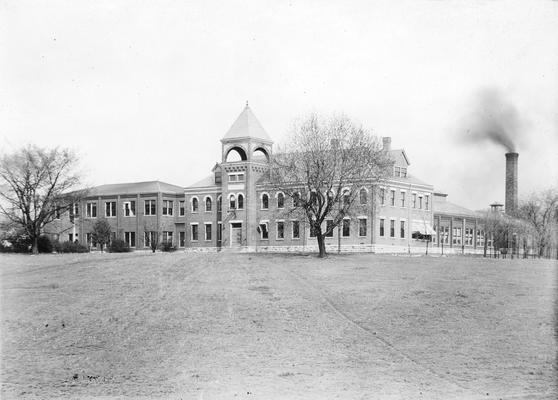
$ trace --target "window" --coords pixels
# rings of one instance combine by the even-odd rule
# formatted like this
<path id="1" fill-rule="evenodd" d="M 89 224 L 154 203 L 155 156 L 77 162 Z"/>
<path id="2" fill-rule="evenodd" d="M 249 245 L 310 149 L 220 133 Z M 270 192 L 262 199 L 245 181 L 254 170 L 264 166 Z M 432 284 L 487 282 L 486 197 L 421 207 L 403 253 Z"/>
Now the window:
<path id="1" fill-rule="evenodd" d="M 185 247 L 185 233 L 184 231 L 180 231 L 179 234 L 179 247 Z"/>
<path id="2" fill-rule="evenodd" d="M 421 196 L 419 196 L 419 209 L 422 209 L 423 203 L 423 197 Z"/>
<path id="3" fill-rule="evenodd" d="M 185 216 L 185 201 L 179 201 L 179 215 L 181 216 Z"/>
<path id="4" fill-rule="evenodd" d="M 454 227 L 453 230 L 453 239 L 452 237 L 453 244 L 460 245 L 461 245 L 462 241 L 462 228 L 460 227 Z"/>
<path id="5" fill-rule="evenodd" d="M 442 244 L 449 244 L 449 227 L 447 226 L 441 226 L 440 229 L 440 240 Z"/>
<path id="6" fill-rule="evenodd" d="M 171 231 L 163 231 L 163 243 L 167 243 L 172 244 L 173 242 L 173 232 Z"/>
<path id="7" fill-rule="evenodd" d="M 425 195 L 425 210 L 429 210 L 429 195 Z"/>
<path id="8" fill-rule="evenodd" d="M 405 202 L 406 192 L 402 191 L 400 192 L 401 194 L 401 207 L 405 207 Z"/>
<path id="9" fill-rule="evenodd" d="M 471 228 L 465 228 L 465 245 L 472 246 L 473 244 L 473 229 Z"/>
<path id="10" fill-rule="evenodd" d="M 238 197 L 238 209 L 241 210 L 243 209 L 243 202 L 244 198 L 242 194 L 239 194 Z"/>
<path id="11" fill-rule="evenodd" d="M 407 177 L 407 168 L 405 167 L 401 167 L 401 172 L 400 177 Z"/>
<path id="12" fill-rule="evenodd" d="M 292 238 L 295 239 L 299 239 L 300 237 L 300 225 L 299 221 L 292 221 Z"/>
<path id="13" fill-rule="evenodd" d="M 379 229 L 379 233 L 380 237 L 384 237 L 385 235 L 385 219 L 381 218 L 383 219 L 380 219 Z"/>
<path id="14" fill-rule="evenodd" d="M 259 226 L 259 230 L 261 239 L 268 239 L 268 224 L 266 223 L 260 223 Z"/>
<path id="15" fill-rule="evenodd" d="M 156 215 L 156 201 L 154 200 L 145 200 L 145 215 Z"/>
<path id="16" fill-rule="evenodd" d="M 261 209 L 268 209 L 269 205 L 269 196 L 265 193 L 264 193 L 261 198 Z"/>
<path id="17" fill-rule="evenodd" d="M 154 231 L 147 231 L 145 232 L 144 233 L 144 242 L 146 247 L 150 247 L 152 244 L 155 245 L 157 244 L 158 238 L 158 233 Z"/>
<path id="18" fill-rule="evenodd" d="M 381 205 L 385 205 L 385 190 L 386 189 L 382 188 L 380 190 L 380 203 Z"/>
<path id="19" fill-rule="evenodd" d="M 194 241 L 198 241 L 198 224 L 192 224 L 191 227 L 191 240 Z"/>
<path id="20" fill-rule="evenodd" d="M 412 198 L 413 199 L 412 202 L 412 207 L 415 208 L 416 208 L 416 206 L 417 194 L 415 193 L 413 193 Z"/>
<path id="21" fill-rule="evenodd" d="M 278 221 L 277 224 L 276 229 L 277 227 L 277 239 L 284 239 L 284 222 L 282 221 Z"/>
<path id="22" fill-rule="evenodd" d="M 229 174 L 228 179 L 229 182 L 231 183 L 240 182 L 244 182 L 244 173 L 241 173 L 237 174 Z"/>
<path id="23" fill-rule="evenodd" d="M 206 223 L 205 226 L 205 240 L 207 241 L 211 241 L 212 239 L 212 224 L 210 223 Z"/>
<path id="24" fill-rule="evenodd" d="M 232 210 L 236 209 L 236 198 L 234 194 L 231 194 L 229 197 L 229 209 L 233 209 Z"/>
<path id="25" fill-rule="evenodd" d="M 484 231 L 480 230 L 477 230 L 476 233 L 476 245 L 479 246 L 484 246 Z"/>
<path id="26" fill-rule="evenodd" d="M 207 212 L 211 212 L 212 210 L 212 201 L 210 197 L 206 197 L 205 202 L 205 211 Z"/>
<path id="27" fill-rule="evenodd" d="M 298 193 L 294 193 L 292 197 L 293 207 L 297 207 L 301 205 L 300 193 L 296 192 Z"/>
<path id="28" fill-rule="evenodd" d="M 435 234 L 431 235 L 431 239 L 433 244 L 437 243 L 437 236 L 436 232 L 438 232 L 438 226 L 436 225 L 433 226 L 434 233 Z"/>
<path id="29" fill-rule="evenodd" d="M 400 177 L 401 173 L 401 168 L 396 166 L 395 168 L 394 166 L 394 176 L 396 177 Z"/>
<path id="30" fill-rule="evenodd" d="M 136 232 L 125 232 L 124 235 L 124 239 L 126 243 L 127 243 L 129 247 L 136 247 Z"/>
<path id="31" fill-rule="evenodd" d="M 393 220 L 390 220 L 390 237 L 395 237 L 395 220 L 391 219 Z"/>
<path id="32" fill-rule="evenodd" d="M 130 201 L 128 202 L 124 202 L 124 216 L 128 217 L 132 217 L 135 216 L 136 209 L 135 206 L 135 201 Z"/>
<path id="33" fill-rule="evenodd" d="M 363 218 L 360 218 L 359 221 L 359 235 L 360 237 L 364 237 L 367 236 L 367 219 Z"/>
<path id="34" fill-rule="evenodd" d="M 162 215 L 166 215 L 171 216 L 173 215 L 173 201 L 167 200 L 163 200 L 163 204 Z"/>
<path id="35" fill-rule="evenodd" d="M 219 241 L 219 243 L 222 239 L 222 223 L 218 223 L 217 226 L 217 233 L 216 231 L 217 237 L 217 241 Z"/>
<path id="36" fill-rule="evenodd" d="M 97 203 L 95 202 L 88 202 L 86 205 L 86 217 L 91 218 L 96 218 L 97 216 Z"/>
<path id="37" fill-rule="evenodd" d="M 114 201 L 112 202 L 105 202 L 105 217 L 116 217 L 116 202 Z"/>
<path id="38" fill-rule="evenodd" d="M 277 207 L 280 208 L 284 208 L 284 200 L 285 198 L 283 193 L 279 192 L 277 196 Z"/>
<path id="39" fill-rule="evenodd" d="M 86 242 L 88 245 L 93 247 L 97 247 L 97 243 L 93 240 L 93 236 L 92 233 L 86 233 Z"/>
<path id="40" fill-rule="evenodd" d="M 345 237 L 349 237 L 350 235 L 350 219 L 344 219 L 342 223 L 342 236 Z"/>
<path id="41" fill-rule="evenodd" d="M 333 220 L 326 220 L 326 231 L 325 236 L 328 237 L 333 237 Z"/>
<path id="42" fill-rule="evenodd" d="M 360 191 L 360 204 L 362 205 L 367 204 L 367 193 L 366 189 L 362 188 Z"/>
<path id="43" fill-rule="evenodd" d="M 217 212 L 221 212 L 222 210 L 222 196 L 219 196 L 217 199 Z"/>
<path id="44" fill-rule="evenodd" d="M 405 221 L 400 221 L 400 236 L 401 238 L 405 238 Z"/>
<path id="45" fill-rule="evenodd" d="M 199 212 L 198 211 L 199 206 L 198 199 L 196 197 L 193 197 L 191 200 L 191 209 L 193 213 Z"/>
<path id="46" fill-rule="evenodd" d="M 390 190 L 391 194 L 390 199 L 390 204 L 391 206 L 395 206 L 395 190 Z"/>
<path id="47" fill-rule="evenodd" d="M 348 190 L 344 190 L 343 193 L 343 203 L 346 207 L 347 206 L 350 204 L 350 192 Z"/>

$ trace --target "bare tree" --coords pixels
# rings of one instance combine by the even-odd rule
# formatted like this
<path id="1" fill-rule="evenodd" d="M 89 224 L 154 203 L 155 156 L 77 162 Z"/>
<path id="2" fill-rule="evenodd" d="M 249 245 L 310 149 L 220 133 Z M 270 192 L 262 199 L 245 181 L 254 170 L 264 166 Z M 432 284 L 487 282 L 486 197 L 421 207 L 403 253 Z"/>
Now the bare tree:
<path id="1" fill-rule="evenodd" d="M 151 249 L 154 254 L 159 247 L 160 241 L 161 236 L 162 238 L 162 234 L 160 231 L 159 227 L 156 223 L 150 222 L 151 223 L 145 222 L 144 225 L 144 235 L 145 245 Z"/>
<path id="2" fill-rule="evenodd" d="M 105 245 L 109 244 L 111 237 L 111 227 L 109 223 L 103 218 L 98 219 L 93 226 L 92 235 L 92 241 L 100 245 L 101 253 L 103 250 Z"/>
<path id="3" fill-rule="evenodd" d="M 387 152 L 383 151 L 378 139 L 367 130 L 343 116 L 327 118 L 312 114 L 294 125 L 290 139 L 273 157 L 270 170 L 270 183 L 274 189 L 283 193 L 292 200 L 289 212 L 302 216 L 309 226 L 312 236 L 316 237 L 320 257 L 326 256 L 325 239 L 350 213 L 362 187 L 372 187 L 388 174 L 393 164 Z M 322 225 L 327 218 L 333 221 L 323 230 Z"/>
<path id="4" fill-rule="evenodd" d="M 519 208 L 519 216 L 525 220 L 532 230 L 539 257 L 550 256 L 549 251 L 554 246 L 558 246 L 553 240 L 556 236 L 556 231 L 558 224 L 558 191 L 554 189 L 549 189 L 538 193 L 533 194 L 526 200 L 521 202 Z"/>
<path id="5" fill-rule="evenodd" d="M 58 217 L 84 196 L 84 191 L 75 191 L 80 182 L 79 176 L 75 171 L 77 160 L 76 155 L 68 149 L 44 149 L 33 145 L 29 145 L 18 150 L 13 153 L 0 156 L 0 177 L 8 184 L 8 189 L 0 192 L 0 213 L 11 227 L 20 228 L 28 235 L 32 243 L 32 250 L 34 254 L 38 253 L 38 239 L 46 225 Z"/>

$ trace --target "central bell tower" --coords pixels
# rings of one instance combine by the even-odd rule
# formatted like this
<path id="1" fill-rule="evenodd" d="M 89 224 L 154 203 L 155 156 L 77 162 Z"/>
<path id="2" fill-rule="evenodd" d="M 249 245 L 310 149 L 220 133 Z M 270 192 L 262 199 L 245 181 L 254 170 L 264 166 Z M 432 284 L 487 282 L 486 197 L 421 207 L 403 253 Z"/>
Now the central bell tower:
<path id="1" fill-rule="evenodd" d="M 221 180 L 222 206 L 222 221 L 223 227 L 222 244 L 223 248 L 232 247 L 251 249 L 255 248 L 258 232 L 257 210 L 258 204 L 256 185 L 262 176 L 268 169 L 272 150 L 273 142 L 251 110 L 247 102 L 245 107 L 221 141 L 222 145 Z"/>

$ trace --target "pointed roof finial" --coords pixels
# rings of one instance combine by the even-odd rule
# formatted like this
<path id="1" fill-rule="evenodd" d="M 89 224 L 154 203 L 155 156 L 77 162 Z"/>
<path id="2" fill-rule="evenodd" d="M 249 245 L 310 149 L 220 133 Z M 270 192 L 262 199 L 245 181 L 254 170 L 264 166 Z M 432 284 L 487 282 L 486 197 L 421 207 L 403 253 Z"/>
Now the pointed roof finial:
<path id="1" fill-rule="evenodd" d="M 246 102 L 246 107 L 249 107 L 249 104 L 247 99 Z"/>

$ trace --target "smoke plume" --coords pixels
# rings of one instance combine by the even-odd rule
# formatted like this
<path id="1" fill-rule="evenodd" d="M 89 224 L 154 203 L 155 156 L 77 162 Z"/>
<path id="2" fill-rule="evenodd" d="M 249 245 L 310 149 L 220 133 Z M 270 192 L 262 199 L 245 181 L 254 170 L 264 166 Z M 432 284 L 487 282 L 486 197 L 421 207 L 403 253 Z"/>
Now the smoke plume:
<path id="1" fill-rule="evenodd" d="M 503 146 L 509 152 L 515 152 L 516 148 L 516 142 L 518 138 L 523 124 L 517 110 L 513 104 L 505 98 L 502 92 L 493 88 L 480 90 L 475 97 L 471 110 L 471 114 L 464 119 L 463 139 L 469 142 L 476 142 L 489 141 Z"/>

